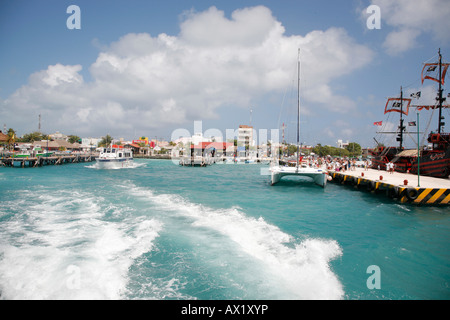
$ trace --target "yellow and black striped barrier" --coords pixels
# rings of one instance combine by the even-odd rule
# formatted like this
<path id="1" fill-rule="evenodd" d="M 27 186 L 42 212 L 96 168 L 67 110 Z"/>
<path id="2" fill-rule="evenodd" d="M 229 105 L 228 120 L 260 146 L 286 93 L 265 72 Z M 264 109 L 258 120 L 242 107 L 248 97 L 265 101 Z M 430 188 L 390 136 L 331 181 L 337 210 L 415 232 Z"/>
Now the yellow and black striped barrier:
<path id="1" fill-rule="evenodd" d="M 398 186 L 377 180 L 373 180 L 362 177 L 358 177 L 335 172 L 329 173 L 332 178 L 332 181 L 342 184 L 351 185 L 358 189 L 380 194 L 383 190 L 389 198 L 397 200 L 403 203 L 434 205 L 450 205 L 450 189 L 444 188 L 419 188 L 403 186 Z"/>
<path id="2" fill-rule="evenodd" d="M 401 203 L 409 202 L 417 204 L 450 204 L 450 189 L 426 188 L 400 188 L 399 193 L 399 199 Z"/>

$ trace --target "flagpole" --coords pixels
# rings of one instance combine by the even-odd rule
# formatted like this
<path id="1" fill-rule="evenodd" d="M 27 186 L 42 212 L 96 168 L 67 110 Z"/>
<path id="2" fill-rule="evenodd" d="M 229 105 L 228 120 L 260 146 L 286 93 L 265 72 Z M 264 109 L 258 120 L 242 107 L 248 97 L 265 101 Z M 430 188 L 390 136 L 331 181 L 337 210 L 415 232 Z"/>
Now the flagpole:
<path id="1" fill-rule="evenodd" d="M 418 144 L 417 151 L 418 151 L 417 158 L 418 170 L 417 168 L 418 180 L 418 187 L 420 187 L 420 146 L 419 123 L 419 112 L 417 112 L 417 133 L 418 139 L 417 146 Z"/>

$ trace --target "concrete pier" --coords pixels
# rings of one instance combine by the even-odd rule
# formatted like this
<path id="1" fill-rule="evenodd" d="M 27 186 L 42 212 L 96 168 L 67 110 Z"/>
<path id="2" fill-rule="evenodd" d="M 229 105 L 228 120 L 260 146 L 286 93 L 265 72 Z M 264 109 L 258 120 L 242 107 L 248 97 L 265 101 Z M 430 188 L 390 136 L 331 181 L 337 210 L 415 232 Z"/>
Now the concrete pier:
<path id="1" fill-rule="evenodd" d="M 390 198 L 395 199 L 403 203 L 435 205 L 446 205 L 450 204 L 450 179 L 445 179 L 409 174 L 395 172 L 391 173 L 383 170 L 375 170 L 371 169 L 355 168 L 355 170 L 345 171 L 330 171 L 329 174 L 332 179 L 331 182 L 352 186 L 355 188 L 375 193 L 383 193 Z"/>

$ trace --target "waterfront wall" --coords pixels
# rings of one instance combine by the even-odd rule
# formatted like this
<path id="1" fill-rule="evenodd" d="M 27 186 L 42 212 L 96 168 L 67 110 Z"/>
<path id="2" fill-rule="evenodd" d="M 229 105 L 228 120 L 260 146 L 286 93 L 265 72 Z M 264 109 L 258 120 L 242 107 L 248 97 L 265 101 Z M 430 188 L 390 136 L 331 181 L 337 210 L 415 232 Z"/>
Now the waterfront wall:
<path id="1" fill-rule="evenodd" d="M 379 178 L 369 177 L 362 175 L 356 175 L 351 172 L 340 172 L 330 171 L 331 182 L 341 185 L 345 185 L 352 187 L 361 191 L 370 192 L 374 194 L 380 194 L 403 203 L 409 203 L 419 205 L 450 205 L 450 189 L 445 185 L 449 183 L 448 179 L 431 178 L 429 176 L 425 187 L 416 187 L 409 185 L 411 182 L 411 178 L 417 179 L 417 177 L 409 176 L 410 180 L 404 179 L 408 184 L 399 184 L 393 181 L 386 177 L 390 173 L 384 172 L 379 173 Z M 435 180 L 435 185 L 432 184 Z M 380 179 L 380 177 L 387 180 Z"/>

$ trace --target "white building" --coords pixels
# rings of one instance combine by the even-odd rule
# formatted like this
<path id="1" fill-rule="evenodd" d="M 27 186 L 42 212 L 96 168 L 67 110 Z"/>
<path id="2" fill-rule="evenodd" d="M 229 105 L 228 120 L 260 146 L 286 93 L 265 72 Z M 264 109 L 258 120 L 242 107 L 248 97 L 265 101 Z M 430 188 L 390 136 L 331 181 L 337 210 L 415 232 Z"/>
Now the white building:
<path id="1" fill-rule="evenodd" d="M 81 147 L 83 151 L 90 151 L 91 149 L 94 150 L 98 147 L 98 145 L 102 139 L 100 138 L 82 138 Z"/>
<path id="2" fill-rule="evenodd" d="M 338 148 L 344 148 L 349 145 L 349 141 L 347 139 L 347 141 L 345 144 L 342 140 L 338 140 L 337 143 Z"/>
<path id="3" fill-rule="evenodd" d="M 238 131 L 237 143 L 237 147 L 238 155 L 241 157 L 245 157 L 251 155 L 252 151 L 255 151 L 253 147 L 256 145 L 254 140 L 253 131 L 254 131 L 252 126 L 244 125 L 240 125 Z"/>
<path id="4" fill-rule="evenodd" d="M 244 125 L 240 125 L 238 131 L 238 135 L 237 142 L 238 146 L 244 146 L 247 148 L 251 147 L 255 145 L 255 143 L 253 139 L 253 128 L 252 126 Z"/>
<path id="5" fill-rule="evenodd" d="M 68 140 L 68 136 L 61 133 L 57 131 L 58 132 L 52 133 L 54 134 L 49 134 L 50 139 L 53 140 L 61 140 L 66 141 Z"/>
<path id="6" fill-rule="evenodd" d="M 222 142 L 222 140 L 223 140 L 221 136 L 219 137 L 212 136 L 208 138 L 204 137 L 202 133 L 195 133 L 194 135 L 187 137 L 180 137 L 180 138 L 173 141 L 177 146 L 181 141 L 182 144 L 186 146 L 191 144 L 198 145 L 203 142 Z"/>

